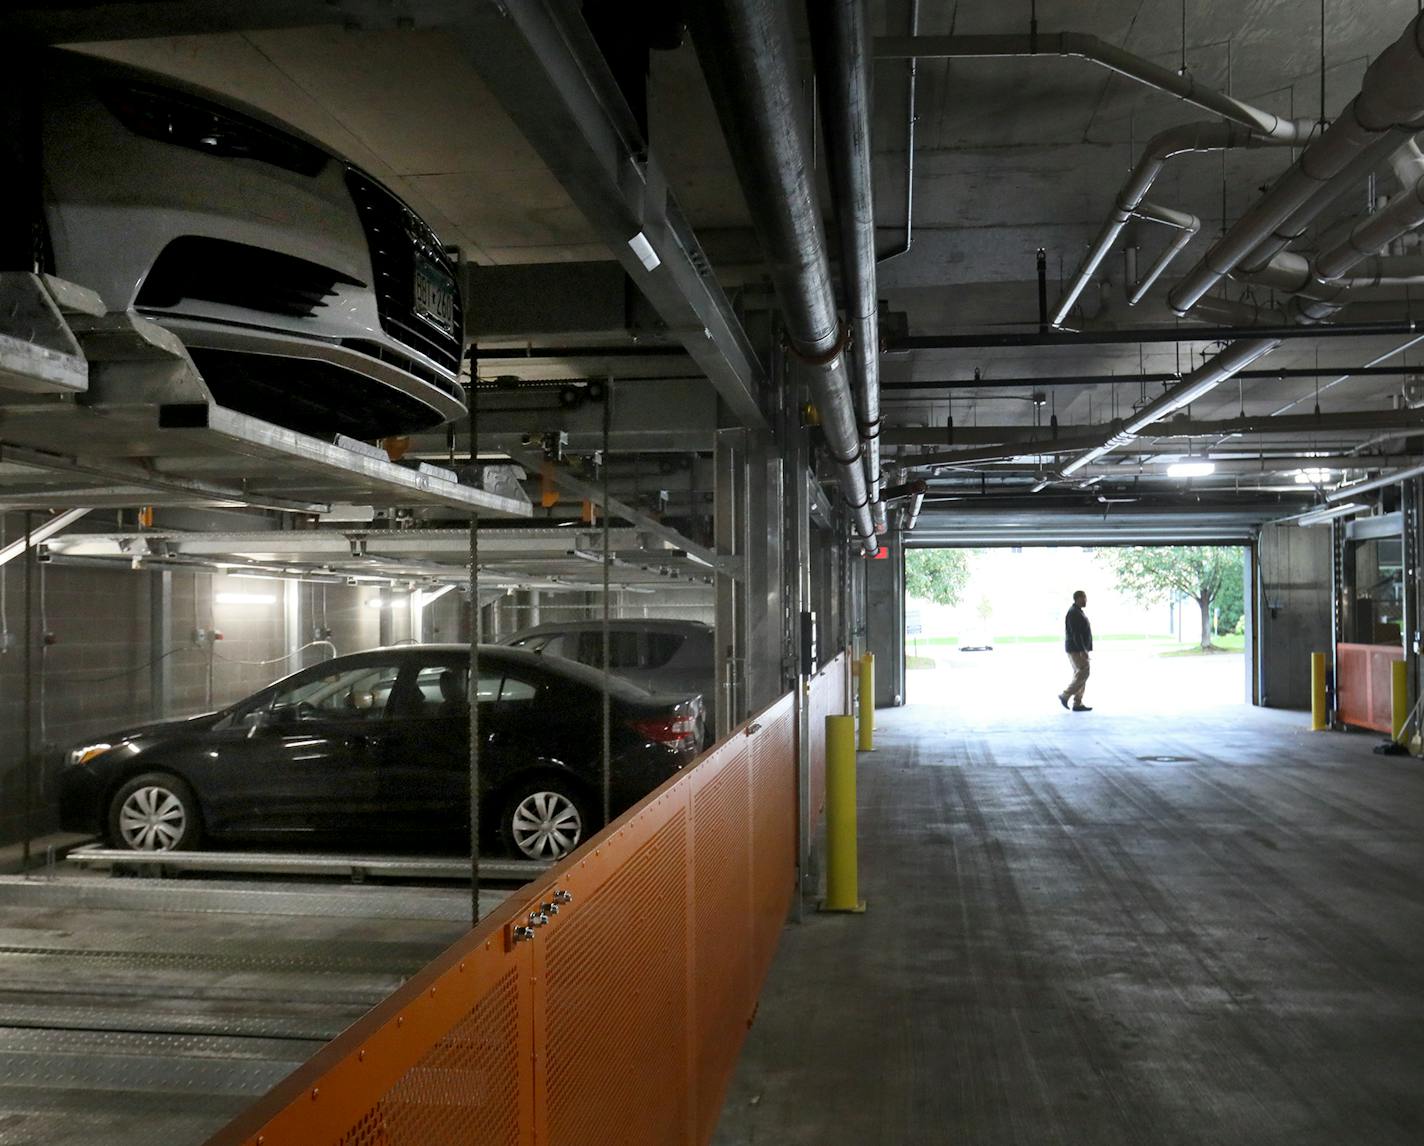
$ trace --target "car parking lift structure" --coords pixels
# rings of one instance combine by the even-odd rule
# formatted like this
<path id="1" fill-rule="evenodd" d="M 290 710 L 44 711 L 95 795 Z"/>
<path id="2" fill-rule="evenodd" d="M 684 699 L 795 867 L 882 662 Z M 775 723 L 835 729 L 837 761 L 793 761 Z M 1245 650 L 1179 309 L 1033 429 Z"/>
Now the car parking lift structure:
<path id="1" fill-rule="evenodd" d="M 1238 14 L 1210 6 L 1100 4 L 1102 27 L 1040 29 L 1036 3 L 1009 14 L 989 2 L 697 0 L 684 6 L 559 0 L 208 0 L 25 3 L 0 13 L 0 808 L 17 875 L 0 877 L 0 1126 L 13 1117 L 23 1139 L 225 1146 L 732 1144 L 717 1133 L 727 1094 L 770 1106 L 786 1097 L 760 1086 L 749 1099 L 733 1081 L 788 921 L 839 985 L 802 1016 L 807 1028 L 898 975 L 896 1052 L 942 1036 L 909 1012 L 943 1007 L 962 1077 L 935 1078 L 957 1116 L 932 1127 L 896 1098 L 922 1074 L 885 1078 L 866 1107 L 909 1118 L 907 1139 L 1022 1132 L 1015 1103 L 1042 1105 L 1046 1140 L 1137 1116 L 1120 1094 L 1152 1092 L 1134 1131 L 1234 1103 L 1178 1095 L 1155 1022 L 1231 1027 L 1240 1059 L 1386 1041 L 1393 1017 L 1341 1039 L 1294 1010 L 1270 1038 L 1251 1024 L 1271 1016 L 1278 984 L 1219 936 L 1257 928 L 1281 950 L 1304 950 L 1381 1007 L 1377 966 L 1394 968 L 1393 948 L 1365 941 L 1343 949 L 1316 940 L 1318 921 L 1350 915 L 1324 891 L 1304 905 L 1289 897 L 1314 836 L 1288 830 L 1298 806 L 1328 808 L 1344 878 L 1377 871 L 1402 920 L 1420 900 L 1386 799 L 1331 794 L 1327 738 L 1300 751 L 1319 772 L 1288 791 L 1280 821 L 1210 777 L 1198 823 L 1176 773 L 1157 788 L 1091 762 L 1094 736 L 1008 762 L 969 744 L 975 730 L 941 722 L 933 752 L 883 750 L 865 810 L 889 849 L 912 816 L 922 837 L 880 915 L 812 915 L 824 868 L 829 719 L 906 703 L 906 555 L 915 549 L 1192 544 L 1245 551 L 1246 696 L 1254 706 L 1304 708 L 1312 654 L 1326 654 L 1329 724 L 1389 734 L 1402 695 L 1418 701 L 1424 597 L 1424 23 L 1414 4 L 1336 13 L 1322 5 L 1317 29 L 1281 0 Z M 52 270 L 33 108 L 56 46 L 151 72 L 251 107 L 387 182 L 430 217 L 457 269 L 468 419 L 377 441 L 306 434 L 218 402 L 160 308 L 118 310 Z M 216 709 L 339 650 L 452 641 L 470 646 L 470 855 L 134 851 L 53 831 L 55 761 L 105 729 Z M 610 807 L 613 618 L 700 619 L 715 633 L 714 742 L 695 761 L 552 863 L 481 854 L 479 646 L 550 618 L 603 623 L 603 809 Z M 1106 885 L 1114 911 L 1086 940 L 1064 918 L 1079 899 L 1037 906 L 1039 886 Z M 1269 1092 L 1236 1137 L 1311 1126 L 1312 1094 Z M 1045 1038 L 1112 1099 L 1007 1065 Z M 1136 942 L 1150 966 L 1122 1031 L 1094 1040 Z M 1200 939 L 1192 896 L 1223 852 L 1270 883 L 1201 893 L 1211 924 Z M 233 174 L 255 228 L 296 225 Z M 1188 874 L 1162 893 L 1150 864 L 1180 843 Z M 1352 1100 L 1343 1109 L 1423 1125 L 1403 1102 Z M 1016 771 L 994 807 L 973 802 L 990 769 Z M 1385 773 L 1381 790 L 1411 807 L 1410 773 Z M 934 804 L 911 811 L 886 801 L 920 783 Z M 882 1015 L 844 1023 L 883 1048 Z M 1077 794 L 1100 784 L 1103 804 L 1078 815 Z M 1143 1037 L 1143 1089 L 1128 1091 Z"/>

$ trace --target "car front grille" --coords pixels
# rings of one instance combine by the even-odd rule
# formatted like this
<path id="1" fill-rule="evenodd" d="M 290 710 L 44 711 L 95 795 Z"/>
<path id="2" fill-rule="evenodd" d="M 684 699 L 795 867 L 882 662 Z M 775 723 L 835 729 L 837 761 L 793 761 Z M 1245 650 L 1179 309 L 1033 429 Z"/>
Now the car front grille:
<path id="1" fill-rule="evenodd" d="M 336 294 L 339 284 L 362 286 L 361 282 L 334 270 L 295 256 L 235 242 L 198 236 L 182 236 L 167 243 L 147 276 L 134 304 L 141 308 L 171 308 L 186 300 L 196 299 L 294 318 L 309 318 Z"/>
<path id="2" fill-rule="evenodd" d="M 362 353 L 398 368 L 434 386 L 463 406 L 468 404 L 464 388 L 459 382 L 450 380 L 447 376 L 408 356 L 392 350 L 389 346 L 372 340 L 347 338 L 339 342 L 344 347 Z"/>
<path id="3" fill-rule="evenodd" d="M 361 172 L 348 167 L 345 177 L 369 244 L 378 310 L 383 330 L 394 339 L 432 359 L 458 376 L 462 349 L 463 318 L 458 285 L 453 266 L 430 227 L 393 194 Z M 415 305 L 415 279 L 418 259 L 441 276 L 453 296 L 453 328 L 448 331 L 417 313 Z"/>
<path id="4" fill-rule="evenodd" d="M 442 413 L 419 399 L 341 365 L 318 360 L 190 347 L 191 355 L 217 404 L 303 433 L 327 439 L 337 433 L 361 440 L 370 440 L 433 429 L 444 422 Z"/>

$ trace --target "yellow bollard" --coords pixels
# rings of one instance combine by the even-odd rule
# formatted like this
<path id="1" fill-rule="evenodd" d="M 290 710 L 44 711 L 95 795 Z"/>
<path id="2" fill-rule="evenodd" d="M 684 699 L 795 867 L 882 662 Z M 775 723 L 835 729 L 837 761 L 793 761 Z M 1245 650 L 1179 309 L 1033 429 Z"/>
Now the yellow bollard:
<path id="1" fill-rule="evenodd" d="M 831 715 L 826 717 L 827 896 L 821 906 L 821 911 L 858 913 L 865 911 L 865 902 L 858 898 L 857 821 L 855 725 L 853 716 Z"/>
<path id="2" fill-rule="evenodd" d="M 859 689 L 860 705 L 859 750 L 868 752 L 874 750 L 873 741 L 875 718 L 874 687 L 874 655 L 868 652 L 861 657 L 859 664 Z"/>
<path id="3" fill-rule="evenodd" d="M 1392 739 L 1396 742 L 1400 742 L 1409 713 L 1407 661 L 1398 660 L 1391 663 L 1392 729 Z"/>
<path id="4" fill-rule="evenodd" d="M 1311 731 L 1327 730 L 1326 707 L 1326 662 L 1324 653 L 1311 653 L 1311 710 L 1312 716 Z"/>

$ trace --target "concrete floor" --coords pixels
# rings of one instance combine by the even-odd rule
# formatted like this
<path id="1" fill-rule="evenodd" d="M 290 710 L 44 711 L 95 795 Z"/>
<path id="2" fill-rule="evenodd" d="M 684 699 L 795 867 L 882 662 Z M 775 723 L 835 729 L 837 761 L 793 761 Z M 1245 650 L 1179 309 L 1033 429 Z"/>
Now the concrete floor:
<path id="1" fill-rule="evenodd" d="M 1372 756 L 1375 736 L 1307 733 L 1303 715 L 1217 704 L 1205 658 L 1187 658 L 1129 704 L 1099 676 L 1093 714 L 1069 715 L 1043 689 L 1023 689 L 1028 661 L 1012 657 L 911 676 L 912 707 L 881 711 L 877 752 L 860 758 L 861 893 L 870 903 L 866 916 L 815 916 L 787 928 L 714 1141 L 720 1146 L 937 1143 L 988 1144 L 1418 1144 L 1424 1135 L 1424 761 Z M 1044 680 L 1063 675 L 1060 653 L 1039 665 Z M 1119 667 L 1122 681 L 1152 669 Z"/>

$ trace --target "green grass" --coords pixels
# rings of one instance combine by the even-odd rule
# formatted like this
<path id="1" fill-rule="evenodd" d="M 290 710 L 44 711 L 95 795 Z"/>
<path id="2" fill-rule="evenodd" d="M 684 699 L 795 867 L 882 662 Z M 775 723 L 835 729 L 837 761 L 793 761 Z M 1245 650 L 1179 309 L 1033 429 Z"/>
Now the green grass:
<path id="1" fill-rule="evenodd" d="M 907 670 L 919 670 L 934 669 L 938 663 L 932 658 L 921 656 L 906 655 L 906 666 Z"/>
<path id="2" fill-rule="evenodd" d="M 1225 634 L 1214 638 L 1212 649 L 1204 649 L 1195 644 L 1164 651 L 1159 655 L 1173 657 L 1212 655 L 1219 653 L 1239 653 L 1244 651 L 1244 634 Z"/>

